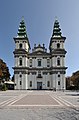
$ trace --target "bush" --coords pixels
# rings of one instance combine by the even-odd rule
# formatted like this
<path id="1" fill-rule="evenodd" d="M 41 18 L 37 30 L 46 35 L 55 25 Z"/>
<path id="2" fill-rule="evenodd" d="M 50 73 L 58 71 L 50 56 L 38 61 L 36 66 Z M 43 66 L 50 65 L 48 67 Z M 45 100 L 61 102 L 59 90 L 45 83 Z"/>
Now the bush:
<path id="1" fill-rule="evenodd" d="M 3 84 L 2 87 L 2 91 L 6 91 L 7 89 L 6 84 Z"/>

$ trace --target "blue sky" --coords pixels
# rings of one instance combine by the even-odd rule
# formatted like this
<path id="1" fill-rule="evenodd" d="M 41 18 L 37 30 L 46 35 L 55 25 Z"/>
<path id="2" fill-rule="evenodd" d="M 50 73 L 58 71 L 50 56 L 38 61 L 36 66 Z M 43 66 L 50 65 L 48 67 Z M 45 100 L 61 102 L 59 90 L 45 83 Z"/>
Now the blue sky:
<path id="1" fill-rule="evenodd" d="M 1 58 L 6 62 L 11 74 L 12 77 L 13 73 L 12 67 L 14 66 L 14 62 L 13 53 L 15 46 L 13 38 L 14 37 L 17 35 L 19 24 L 21 20 L 21 19 L 23 15 L 25 20 L 27 31 L 28 37 L 32 48 L 34 43 L 39 44 L 39 43 L 41 44 L 45 43 L 45 47 L 49 47 L 49 43 L 53 30 L 53 26 L 55 19 L 55 17 L 56 15 L 60 23 L 60 26 L 62 30 L 62 35 L 65 36 L 66 36 L 65 49 L 67 50 L 66 59 L 66 66 L 68 66 L 66 76 L 70 75 L 74 72 L 78 70 L 79 70 L 79 54 L 78 56 L 79 50 L 79 0 L 0 0 L 0 58 Z"/>

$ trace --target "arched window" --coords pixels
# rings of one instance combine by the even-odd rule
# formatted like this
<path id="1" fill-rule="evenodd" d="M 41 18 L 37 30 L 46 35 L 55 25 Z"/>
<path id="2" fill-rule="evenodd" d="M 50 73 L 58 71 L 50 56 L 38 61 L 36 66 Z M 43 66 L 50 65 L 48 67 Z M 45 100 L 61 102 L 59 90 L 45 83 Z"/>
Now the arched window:
<path id="1" fill-rule="evenodd" d="M 59 67 L 60 63 L 60 58 L 57 58 L 57 64 Z"/>
<path id="2" fill-rule="evenodd" d="M 20 43 L 19 46 L 20 49 L 22 49 L 22 43 Z"/>
<path id="3" fill-rule="evenodd" d="M 57 48 L 60 48 L 60 43 L 57 43 Z"/>
<path id="4" fill-rule="evenodd" d="M 19 65 L 22 66 L 22 58 L 20 58 L 19 61 Z"/>
<path id="5" fill-rule="evenodd" d="M 58 85 L 60 85 L 60 81 L 58 81 Z"/>

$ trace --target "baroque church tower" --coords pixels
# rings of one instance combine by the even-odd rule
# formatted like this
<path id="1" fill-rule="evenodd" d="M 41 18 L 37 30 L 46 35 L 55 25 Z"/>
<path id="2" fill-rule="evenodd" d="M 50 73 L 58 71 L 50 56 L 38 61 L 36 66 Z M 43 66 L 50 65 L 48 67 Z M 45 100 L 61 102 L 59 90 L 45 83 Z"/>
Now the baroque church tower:
<path id="1" fill-rule="evenodd" d="M 24 19 L 22 19 L 19 26 L 17 37 L 14 38 L 15 44 L 16 46 L 14 52 L 13 51 L 14 55 L 15 63 L 13 68 L 14 70 L 15 90 L 16 89 L 48 89 L 61 90 L 66 89 L 65 76 L 66 71 L 67 67 L 65 67 L 65 56 L 66 52 L 64 47 L 65 39 L 67 38 L 62 36 L 60 26 L 58 20 L 55 20 L 54 25 L 52 37 L 51 36 L 49 47 L 49 52 L 47 52 L 47 49 L 44 44 L 42 45 L 38 44 L 37 46 L 35 43 L 33 50 L 32 48 L 32 52 L 30 52 L 30 45 L 28 37 L 27 38 L 26 28 L 25 24 Z"/>
<path id="2" fill-rule="evenodd" d="M 30 48 L 29 40 L 27 36 L 25 23 L 23 18 L 22 21 L 20 23 L 17 35 L 18 36 L 14 38 L 15 44 L 16 45 L 15 49 L 13 53 L 14 53 L 15 65 L 13 66 L 16 66 L 12 69 L 14 69 L 14 72 L 15 86 L 16 84 L 15 89 L 27 89 L 28 79 L 28 74 L 27 76 L 28 72 L 28 68 L 27 70 L 28 64 L 28 55 Z"/>
<path id="3" fill-rule="evenodd" d="M 56 19 L 54 23 L 53 33 L 50 41 L 50 46 L 49 46 L 51 57 L 51 62 L 52 60 L 51 65 L 51 69 L 52 81 L 53 83 L 52 84 L 54 88 L 59 89 L 66 89 L 65 76 L 66 71 L 67 67 L 65 67 L 65 56 L 66 52 L 64 46 L 65 41 L 66 37 L 63 37 L 61 31 L 59 23 L 57 19 Z"/>

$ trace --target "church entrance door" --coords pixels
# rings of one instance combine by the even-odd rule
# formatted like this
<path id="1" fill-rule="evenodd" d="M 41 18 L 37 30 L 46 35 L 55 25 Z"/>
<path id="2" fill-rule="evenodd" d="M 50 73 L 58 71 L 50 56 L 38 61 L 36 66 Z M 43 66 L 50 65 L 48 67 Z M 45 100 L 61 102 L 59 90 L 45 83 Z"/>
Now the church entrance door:
<path id="1" fill-rule="evenodd" d="M 37 82 L 37 89 L 40 90 L 42 89 L 42 82 Z"/>

